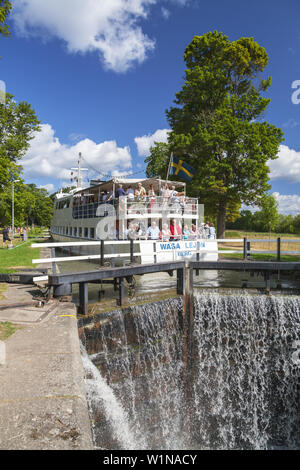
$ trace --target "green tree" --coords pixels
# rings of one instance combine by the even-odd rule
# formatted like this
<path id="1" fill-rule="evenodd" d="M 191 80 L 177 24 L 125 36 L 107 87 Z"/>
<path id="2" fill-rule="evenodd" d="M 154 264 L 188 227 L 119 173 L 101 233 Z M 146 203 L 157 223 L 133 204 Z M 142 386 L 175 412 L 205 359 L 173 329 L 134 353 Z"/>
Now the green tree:
<path id="1" fill-rule="evenodd" d="M 8 25 L 5 22 L 12 8 L 12 5 L 10 1 L 6 0 L 0 0 L 0 34 L 3 36 L 10 36 L 10 33 Z"/>
<path id="2" fill-rule="evenodd" d="M 253 226 L 254 222 L 253 223 L 254 216 L 250 210 L 241 210 L 240 212 L 240 216 L 235 219 L 237 220 L 233 221 L 229 221 L 228 228 L 232 229 L 250 231 L 248 230 L 253 230 Z"/>
<path id="3" fill-rule="evenodd" d="M 6 99 L 5 103 L 0 103 L 0 190 L 13 179 L 18 179 L 21 173 L 22 169 L 19 161 L 26 152 L 30 145 L 30 141 L 34 136 L 34 132 L 40 131 L 40 122 L 37 118 L 35 113 L 28 102 L 20 102 L 18 105 L 11 94 L 6 94 Z"/>
<path id="4" fill-rule="evenodd" d="M 295 221 L 296 217 L 295 219 L 292 215 L 286 215 L 280 214 L 279 216 L 277 225 L 276 230 L 280 233 L 297 233 L 297 231 Z"/>
<path id="5" fill-rule="evenodd" d="M 170 158 L 170 146 L 165 143 L 159 143 L 155 142 L 154 145 L 150 149 L 150 155 L 144 160 L 147 164 L 146 172 L 146 176 L 149 178 L 159 176 L 163 179 L 166 179 L 167 175 L 169 162 Z"/>
<path id="6" fill-rule="evenodd" d="M 187 66 L 184 85 L 175 100 L 176 107 L 171 107 L 166 113 L 171 129 L 169 136 L 169 147 L 175 154 L 180 156 L 198 171 L 191 185 L 190 194 L 199 197 L 217 216 L 218 238 L 223 238 L 225 234 L 225 222 L 228 209 L 233 204 L 259 204 L 265 193 L 270 189 L 268 160 L 277 159 L 279 146 L 283 139 L 283 131 L 270 124 L 259 120 L 269 104 L 270 100 L 261 96 L 271 86 L 271 78 L 264 79 L 260 77 L 268 63 L 268 57 L 265 49 L 257 44 L 253 38 L 243 38 L 232 42 L 222 33 L 215 31 L 194 38 L 185 51 L 184 58 Z M 150 158 L 148 164 L 155 168 L 154 161 Z M 151 155 L 155 157 L 154 150 Z"/>
<path id="7" fill-rule="evenodd" d="M 53 212 L 53 202 L 47 191 L 42 188 L 37 188 L 35 184 L 26 184 L 22 181 L 15 185 L 15 202 L 14 206 L 15 218 L 15 226 L 29 226 L 33 224 L 41 226 L 49 226 Z M 12 221 L 12 187 L 10 183 L 1 194 L 0 215 L 0 225 L 11 225 Z"/>
<path id="8" fill-rule="evenodd" d="M 268 232 L 274 231 L 278 224 L 279 220 L 278 208 L 278 204 L 274 196 L 270 195 L 271 194 L 267 194 L 262 197 L 261 203 L 261 211 L 256 212 L 255 216 L 259 223 L 260 227 L 263 231 L 270 231 Z"/>
<path id="9" fill-rule="evenodd" d="M 300 214 L 299 214 L 295 216 L 293 221 L 294 233 L 296 233 L 300 234 Z"/>

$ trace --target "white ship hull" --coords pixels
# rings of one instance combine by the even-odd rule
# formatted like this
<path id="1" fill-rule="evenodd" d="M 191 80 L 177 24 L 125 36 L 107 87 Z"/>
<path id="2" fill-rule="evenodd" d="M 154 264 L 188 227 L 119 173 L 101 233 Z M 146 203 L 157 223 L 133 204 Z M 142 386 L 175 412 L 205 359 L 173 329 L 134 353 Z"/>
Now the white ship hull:
<path id="1" fill-rule="evenodd" d="M 187 260 L 197 261 L 197 255 L 196 251 L 199 247 L 199 260 L 204 261 L 218 261 L 218 246 L 216 240 L 206 240 L 200 239 L 198 240 L 188 240 L 174 241 L 160 240 L 156 241 L 148 240 L 138 240 L 134 242 L 134 262 L 141 264 L 146 264 Z M 123 241 L 105 241 L 105 261 L 113 265 L 125 265 L 129 263 L 130 259 L 130 244 Z M 100 240 L 99 245 L 70 247 L 68 251 L 75 255 L 100 255 Z M 80 241 L 87 242 L 87 239 L 80 239 L 51 233 L 52 237 L 55 242 L 73 242 Z"/>
<path id="2" fill-rule="evenodd" d="M 105 243 L 105 261 L 113 265 L 126 265 L 130 259 L 130 238 L 134 238 L 134 261 L 143 264 L 188 260 L 195 260 L 216 261 L 218 257 L 218 250 L 217 241 L 212 239 L 203 239 L 204 235 L 199 229 L 201 217 L 197 199 L 184 197 L 184 202 L 168 200 L 163 196 L 147 197 L 131 199 L 124 197 L 117 199 L 109 203 L 102 201 L 102 191 L 116 187 L 118 181 L 114 180 L 96 186 L 66 194 L 57 194 L 54 206 L 54 213 L 50 230 L 54 242 L 85 242 L 84 246 L 71 247 L 68 252 L 75 255 L 100 255 L 100 239 L 110 238 Z M 167 226 L 169 230 L 168 237 L 154 242 L 148 239 L 148 230 L 154 221 L 160 232 L 160 237 L 164 237 L 163 227 Z M 162 181 L 156 179 L 144 180 L 145 186 L 151 187 L 155 186 L 156 194 L 160 192 Z M 195 233 L 189 232 L 187 236 L 184 232 L 184 226 L 191 228 L 193 224 L 196 228 Z M 133 226 L 139 228 L 130 234 L 129 230 Z M 198 249 L 200 253 L 198 257 L 196 253 Z M 196 235 L 200 239 L 193 239 Z M 87 246 L 92 241 L 93 245 Z"/>

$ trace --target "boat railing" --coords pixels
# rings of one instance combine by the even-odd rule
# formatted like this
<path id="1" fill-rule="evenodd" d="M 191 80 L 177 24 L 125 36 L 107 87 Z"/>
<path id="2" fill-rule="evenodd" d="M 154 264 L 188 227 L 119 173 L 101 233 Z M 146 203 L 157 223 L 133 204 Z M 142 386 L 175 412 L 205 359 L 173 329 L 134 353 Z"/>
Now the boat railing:
<path id="1" fill-rule="evenodd" d="M 72 213 L 74 219 L 81 219 L 98 217 L 97 212 L 100 213 L 99 208 L 104 205 L 112 205 L 118 213 L 123 213 L 128 219 L 130 215 L 143 215 L 150 214 L 156 214 L 160 215 L 163 212 L 167 212 L 172 215 L 179 214 L 189 216 L 197 216 L 198 210 L 198 202 L 197 198 L 183 197 L 168 198 L 161 196 L 148 196 L 131 198 L 126 196 L 120 198 L 108 200 L 100 200 L 92 202 L 86 202 L 82 203 L 79 199 L 73 204 Z"/>
<path id="2" fill-rule="evenodd" d="M 149 214 L 149 218 L 154 215 L 163 213 L 188 215 L 192 216 L 196 216 L 198 212 L 198 201 L 196 198 L 182 197 L 169 198 L 161 196 L 147 196 L 133 199 L 126 198 L 122 201 L 125 206 L 124 209 L 128 216 L 133 215 L 144 215 Z"/>
<path id="3" fill-rule="evenodd" d="M 141 250 L 140 243 L 153 246 L 153 253 L 154 263 L 157 263 L 157 255 L 159 255 L 159 248 L 166 248 L 159 245 L 167 243 L 171 244 L 172 253 L 175 261 L 176 249 L 178 248 L 175 244 L 181 240 L 177 239 L 153 240 L 117 240 L 119 241 L 110 240 L 65 242 L 43 243 L 31 244 L 32 248 L 51 248 L 51 258 L 32 259 L 32 264 L 43 264 L 52 263 L 53 267 L 56 263 L 75 261 L 99 260 L 100 266 L 104 266 L 106 260 L 126 259 L 133 263 L 137 258 L 145 254 Z M 240 243 L 244 241 L 243 239 L 224 239 L 220 240 L 212 239 L 198 239 L 195 241 L 185 241 L 188 245 L 179 249 L 183 250 L 187 250 L 197 255 L 208 253 L 218 253 L 218 242 L 227 243 L 237 242 Z M 76 247 L 99 247 L 99 254 L 92 254 L 69 256 L 62 256 L 58 257 L 54 254 L 56 249 L 67 249 L 70 251 Z M 115 245 L 124 246 L 124 251 L 118 253 L 104 252 L 107 244 L 110 249 Z M 243 251 L 237 250 L 229 250 L 222 253 L 243 253 Z M 34 281 L 43 280 L 46 276 L 34 278 Z"/>

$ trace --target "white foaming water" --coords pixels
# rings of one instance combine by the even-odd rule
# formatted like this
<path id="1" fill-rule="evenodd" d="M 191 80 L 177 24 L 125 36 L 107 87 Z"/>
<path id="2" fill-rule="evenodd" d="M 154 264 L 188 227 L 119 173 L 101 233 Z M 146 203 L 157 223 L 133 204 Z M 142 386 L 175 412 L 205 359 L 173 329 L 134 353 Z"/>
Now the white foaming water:
<path id="1" fill-rule="evenodd" d="M 99 338 L 102 372 L 111 384 L 109 387 L 84 351 L 83 358 L 86 372 L 93 377 L 87 379 L 88 397 L 93 409 L 102 408 L 112 429 L 107 444 L 114 450 L 115 440 L 122 449 L 241 449 L 300 448 L 300 371 L 299 356 L 294 353 L 300 337 L 300 299 L 296 297 L 277 297 L 261 295 L 207 293 L 196 295 L 194 307 L 193 342 L 189 364 L 190 370 L 186 371 L 183 362 L 182 299 L 177 299 L 136 307 L 131 310 L 131 321 L 120 312 L 115 312 L 114 321 L 98 331 L 94 329 Z M 102 422 L 94 432 L 98 447 L 103 443 Z M 97 362 L 97 353 L 93 357 Z"/>
<path id="2" fill-rule="evenodd" d="M 87 399 L 91 410 L 92 409 L 103 408 L 108 421 L 116 438 L 122 449 L 129 449 L 127 450 L 137 449 L 140 447 L 140 443 L 136 441 L 130 428 L 127 414 L 120 403 L 116 398 L 112 390 L 101 375 L 99 371 L 91 361 L 83 345 L 81 343 L 81 353 L 83 364 L 86 375 L 85 380 L 86 385 Z"/>

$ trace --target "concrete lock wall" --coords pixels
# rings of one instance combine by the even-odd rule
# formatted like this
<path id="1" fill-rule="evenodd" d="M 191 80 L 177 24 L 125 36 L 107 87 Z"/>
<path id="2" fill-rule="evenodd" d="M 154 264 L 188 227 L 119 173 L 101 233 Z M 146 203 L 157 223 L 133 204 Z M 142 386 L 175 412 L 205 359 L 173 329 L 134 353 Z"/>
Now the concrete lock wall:
<path id="1" fill-rule="evenodd" d="M 84 374 L 81 356 L 77 325 L 76 306 L 71 303 L 49 303 L 49 314 L 41 322 L 22 325 L 18 331 L 5 342 L 6 350 L 5 358 L 2 350 L 2 365 L 0 369 L 0 450 L 86 450 L 93 449 L 90 420 L 88 412 L 84 379 Z"/>

